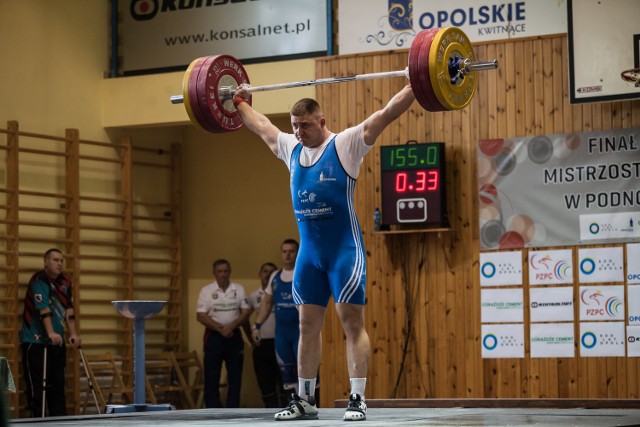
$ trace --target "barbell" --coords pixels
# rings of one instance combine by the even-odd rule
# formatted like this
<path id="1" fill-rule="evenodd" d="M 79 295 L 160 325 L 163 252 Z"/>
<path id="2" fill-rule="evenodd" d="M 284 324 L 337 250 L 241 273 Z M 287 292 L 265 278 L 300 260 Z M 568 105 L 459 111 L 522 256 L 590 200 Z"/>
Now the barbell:
<path id="1" fill-rule="evenodd" d="M 498 60 L 476 61 L 471 43 L 463 31 L 455 27 L 444 27 L 420 31 L 414 38 L 409 51 L 408 65 L 404 70 L 319 79 L 261 86 L 251 86 L 246 70 L 237 59 L 229 55 L 218 55 L 196 58 L 188 67 L 183 78 L 182 95 L 171 96 L 170 100 L 174 104 L 183 103 L 191 121 L 206 131 L 219 133 L 237 130 L 243 126 L 243 122 L 232 101 L 233 95 L 241 84 L 250 93 L 290 88 L 401 76 L 408 78 L 417 101 L 425 109 L 431 112 L 457 110 L 466 107 L 474 96 L 477 84 L 476 71 L 494 69 L 498 67 Z M 251 97 L 246 101 L 251 105 Z"/>

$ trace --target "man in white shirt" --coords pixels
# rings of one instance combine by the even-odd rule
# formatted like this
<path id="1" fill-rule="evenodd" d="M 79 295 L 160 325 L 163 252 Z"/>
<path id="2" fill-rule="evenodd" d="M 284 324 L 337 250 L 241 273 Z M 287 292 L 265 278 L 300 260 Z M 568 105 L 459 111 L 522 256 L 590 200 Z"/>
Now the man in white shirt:
<path id="1" fill-rule="evenodd" d="M 222 407 L 219 390 L 222 365 L 223 361 L 226 365 L 228 386 L 226 408 L 239 408 L 243 365 L 244 342 L 239 328 L 248 318 L 250 311 L 243 286 L 230 281 L 231 269 L 230 262 L 222 258 L 213 262 L 213 273 L 216 280 L 202 288 L 199 295 L 197 306 L 197 320 L 205 326 L 204 341 L 204 391 L 205 407 L 210 408 L 217 408 Z"/>

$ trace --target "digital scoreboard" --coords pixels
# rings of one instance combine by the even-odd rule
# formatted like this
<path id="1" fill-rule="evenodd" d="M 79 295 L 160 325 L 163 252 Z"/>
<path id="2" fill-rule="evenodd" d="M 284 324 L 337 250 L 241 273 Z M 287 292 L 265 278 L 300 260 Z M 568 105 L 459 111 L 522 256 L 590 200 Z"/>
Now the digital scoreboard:
<path id="1" fill-rule="evenodd" d="M 395 146 L 381 146 L 381 171 L 382 225 L 415 224 L 435 224 L 448 225 L 446 204 L 444 143 L 418 143 Z"/>

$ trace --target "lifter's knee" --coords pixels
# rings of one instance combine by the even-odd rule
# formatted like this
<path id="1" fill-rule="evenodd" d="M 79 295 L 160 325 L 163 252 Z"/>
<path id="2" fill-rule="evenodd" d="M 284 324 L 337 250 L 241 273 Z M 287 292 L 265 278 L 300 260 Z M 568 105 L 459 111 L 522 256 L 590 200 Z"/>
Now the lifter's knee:
<path id="1" fill-rule="evenodd" d="M 349 304 L 336 304 L 336 310 L 346 335 L 349 336 L 358 336 L 365 331 L 364 328 L 364 306 Z"/>
<path id="2" fill-rule="evenodd" d="M 314 305 L 300 305 L 300 335 L 303 337 L 308 337 L 319 336 L 323 325 L 324 319 L 325 307 Z"/>

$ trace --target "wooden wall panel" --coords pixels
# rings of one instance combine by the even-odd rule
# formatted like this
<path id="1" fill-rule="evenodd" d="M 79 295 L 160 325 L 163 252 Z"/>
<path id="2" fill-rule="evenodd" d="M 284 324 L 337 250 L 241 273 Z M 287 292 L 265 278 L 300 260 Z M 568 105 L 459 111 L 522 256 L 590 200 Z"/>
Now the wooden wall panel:
<path id="1" fill-rule="evenodd" d="M 376 145 L 405 144 L 409 139 L 421 142 L 446 141 L 448 204 L 451 230 L 437 233 L 385 234 L 374 233 L 372 215 L 376 206 L 380 206 L 380 169 L 379 147 L 374 149 L 363 161 L 356 191 L 356 204 L 367 250 L 368 302 L 366 316 L 372 349 L 367 398 L 638 398 L 638 358 L 566 358 L 532 359 L 527 355 L 521 359 L 482 359 L 480 337 L 479 238 L 477 192 L 477 140 L 484 139 L 636 127 L 640 126 L 640 101 L 570 105 L 566 35 L 510 41 L 474 46 L 478 59 L 499 59 L 500 69 L 481 73 L 473 102 L 465 110 L 434 113 L 426 112 L 417 103 L 382 134 Z M 317 98 L 325 110 L 329 129 L 337 131 L 356 124 L 384 105 L 407 81 L 399 78 L 388 78 L 317 87 Z M 333 400 L 346 398 L 349 391 L 343 333 L 334 311 L 330 307 L 323 334 L 324 350 L 321 369 L 323 406 L 333 406 Z M 323 58 L 317 61 L 317 78 L 399 70 L 407 65 L 407 51 L 394 51 L 385 53 Z M 528 287 L 524 285 L 525 305 L 528 301 Z M 524 327 L 528 329 L 528 309 Z M 580 332 L 576 321 L 575 334 Z M 413 319 L 409 329 L 407 319 Z"/>
<path id="2" fill-rule="evenodd" d="M 175 143 L 169 148 L 133 148 L 129 136 L 119 143 L 82 140 L 77 129 L 67 129 L 64 137 L 20 131 L 18 121 L 10 121 L 0 134 L 6 134 L 6 142 L 0 141 L 0 202 L 0 241 L 5 245 L 0 254 L 7 268 L 0 268 L 0 356 L 8 359 L 18 392 L 9 394 L 7 401 L 12 418 L 30 416 L 25 408 L 24 381 L 20 364 L 21 355 L 18 334 L 22 318 L 23 300 L 29 279 L 34 272 L 42 268 L 42 254 L 51 247 L 58 247 L 65 253 L 66 271 L 73 283 L 76 324 L 86 356 L 109 352 L 123 359 L 127 383 L 132 384 L 133 335 L 132 321 L 115 312 L 111 300 L 119 299 L 168 300 L 166 309 L 145 324 L 147 353 L 184 350 L 181 314 L 183 295 L 181 280 L 180 222 L 181 150 Z M 69 347 L 67 370 L 67 409 L 70 414 L 79 414 L 82 402 L 89 392 L 79 361 L 78 352 Z M 147 168 L 152 168 L 152 185 L 143 182 Z M 163 186 L 157 186 L 164 181 L 172 184 Z"/>

